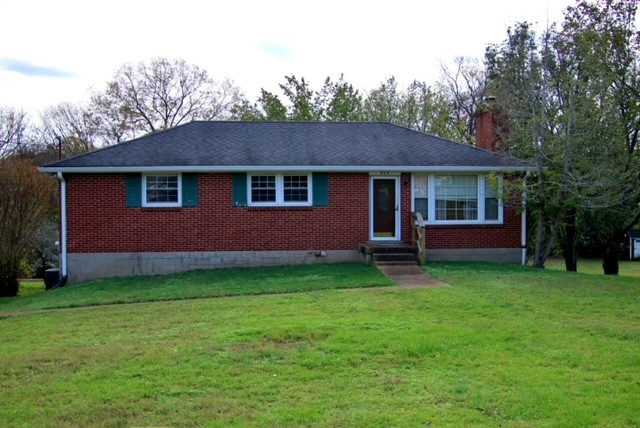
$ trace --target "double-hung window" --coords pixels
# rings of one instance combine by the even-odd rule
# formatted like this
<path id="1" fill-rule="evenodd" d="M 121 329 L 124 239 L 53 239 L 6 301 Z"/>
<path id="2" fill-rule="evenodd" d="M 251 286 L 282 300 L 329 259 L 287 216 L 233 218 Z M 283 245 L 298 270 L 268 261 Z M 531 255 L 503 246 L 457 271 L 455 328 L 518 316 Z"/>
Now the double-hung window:
<path id="1" fill-rule="evenodd" d="M 435 221 L 471 221 L 478 220 L 478 177 L 475 175 L 447 175 L 445 176 L 435 176 L 435 183 L 436 190 L 435 195 Z"/>
<path id="2" fill-rule="evenodd" d="M 497 222 L 501 220 L 501 207 L 500 200 L 498 197 L 497 191 L 501 184 L 500 180 L 490 180 L 489 177 L 485 177 L 484 184 L 484 198 L 485 210 L 484 208 L 485 215 L 484 219 L 488 222 L 492 221 Z"/>
<path id="3" fill-rule="evenodd" d="M 253 174 L 248 176 L 249 183 L 249 205 L 258 206 L 310 206 L 312 201 L 311 188 L 311 174 Z"/>
<path id="4" fill-rule="evenodd" d="M 426 221 L 429 219 L 428 212 L 429 212 L 428 205 L 428 185 L 429 181 L 427 175 L 415 175 L 413 180 L 414 184 L 413 194 L 414 200 L 414 212 L 420 212 L 424 221 Z"/>
<path id="5" fill-rule="evenodd" d="M 493 180 L 488 175 L 468 174 L 452 174 L 442 175 L 413 174 L 413 211 L 420 212 L 427 223 L 434 224 L 468 224 L 503 223 L 503 209 L 499 194 L 501 179 Z"/>
<path id="6" fill-rule="evenodd" d="M 170 207 L 181 206 L 182 202 L 181 187 L 181 174 L 144 174 L 142 184 L 142 205 L 149 207 Z"/>

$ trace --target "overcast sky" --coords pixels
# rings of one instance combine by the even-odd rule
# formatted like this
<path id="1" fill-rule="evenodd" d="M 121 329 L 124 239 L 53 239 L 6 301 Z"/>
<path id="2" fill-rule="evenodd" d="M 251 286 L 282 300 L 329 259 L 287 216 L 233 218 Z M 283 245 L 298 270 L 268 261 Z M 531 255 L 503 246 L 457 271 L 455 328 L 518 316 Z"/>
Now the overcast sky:
<path id="1" fill-rule="evenodd" d="M 448 0 L 428 1 L 408 0 L 366 1 L 332 0 L 315 1 L 247 0 L 204 1 L 190 0 L 0 0 L 0 105 L 22 108 L 36 116 L 45 108 L 65 101 L 80 103 L 87 99 L 90 88 L 101 90 L 122 63 L 146 61 L 156 57 L 180 58 L 205 69 L 215 79 L 230 78 L 254 101 L 261 87 L 274 92 L 287 74 L 306 78 L 317 90 L 327 75 L 337 79 L 343 73 L 346 80 L 361 90 L 372 89 L 388 76 L 395 75 L 403 86 L 416 78 L 433 84 L 439 77 L 441 63 L 449 63 L 457 56 L 482 58 L 486 45 L 504 40 L 508 27 L 519 21 L 527 20 L 544 27 L 547 22 L 561 21 L 563 11 L 574 0 Z"/>

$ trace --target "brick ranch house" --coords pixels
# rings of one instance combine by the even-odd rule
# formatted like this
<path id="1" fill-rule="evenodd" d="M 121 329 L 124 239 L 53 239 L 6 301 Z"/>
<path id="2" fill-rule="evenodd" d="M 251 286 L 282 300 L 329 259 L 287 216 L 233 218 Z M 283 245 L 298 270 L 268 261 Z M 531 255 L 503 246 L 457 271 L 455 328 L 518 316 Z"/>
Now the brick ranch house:
<path id="1" fill-rule="evenodd" d="M 119 275 L 149 275 L 204 268 L 324 262 L 364 261 L 361 244 L 411 242 L 412 212 L 420 212 L 425 220 L 427 256 L 429 260 L 478 260 L 519 263 L 524 259 L 525 230 L 523 217 L 516 208 L 502 203 L 489 177 L 497 177 L 500 184 L 503 174 L 521 174 L 530 167 L 525 162 L 488 150 L 449 141 L 388 123 L 274 122 L 233 122 L 212 121 L 190 123 L 45 166 L 40 171 L 57 175 L 61 190 L 61 275 L 70 282 Z"/>

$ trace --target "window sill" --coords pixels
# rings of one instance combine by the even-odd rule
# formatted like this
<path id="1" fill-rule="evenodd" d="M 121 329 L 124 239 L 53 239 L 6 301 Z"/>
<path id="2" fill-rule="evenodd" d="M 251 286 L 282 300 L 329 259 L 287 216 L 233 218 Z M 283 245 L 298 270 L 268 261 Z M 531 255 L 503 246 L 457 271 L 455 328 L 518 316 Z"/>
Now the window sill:
<path id="1" fill-rule="evenodd" d="M 503 227 L 505 223 L 501 222 L 441 222 L 443 223 L 435 222 L 425 222 L 424 226 L 428 228 L 453 228 L 451 227 L 460 228 L 490 228 Z"/>
<path id="2" fill-rule="evenodd" d="M 146 207 L 141 207 L 142 212 L 153 212 L 164 211 L 162 212 L 171 211 L 181 211 L 183 207 L 158 207 L 144 206 Z"/>
<path id="3" fill-rule="evenodd" d="M 311 211 L 313 208 L 313 206 L 248 206 L 248 211 Z"/>

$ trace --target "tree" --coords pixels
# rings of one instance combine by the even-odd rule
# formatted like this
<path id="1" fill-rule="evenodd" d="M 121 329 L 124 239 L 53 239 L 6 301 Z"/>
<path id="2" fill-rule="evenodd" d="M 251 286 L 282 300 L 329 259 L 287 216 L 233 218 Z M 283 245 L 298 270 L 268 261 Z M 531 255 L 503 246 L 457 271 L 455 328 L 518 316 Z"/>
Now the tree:
<path id="1" fill-rule="evenodd" d="M 567 9 L 563 29 L 568 45 L 573 48 L 575 61 L 579 65 L 583 79 L 588 83 L 591 94 L 597 101 L 593 107 L 602 112 L 591 134 L 599 136 L 598 141 L 591 141 L 590 153 L 602 152 L 602 172 L 586 177 L 598 186 L 588 196 L 587 202 L 596 201 L 588 206 L 593 212 L 592 217 L 599 218 L 597 225 L 608 238 L 603 243 L 604 255 L 603 266 L 605 274 L 617 274 L 620 243 L 624 240 L 625 233 L 640 221 L 640 185 L 638 145 L 638 137 L 640 130 L 640 76 L 638 65 L 640 54 L 640 37 L 635 25 L 637 2 L 632 0 L 601 0 L 593 2 L 584 1 Z"/>
<path id="2" fill-rule="evenodd" d="M 279 85 L 285 96 L 290 102 L 288 109 L 288 119 L 294 121 L 313 121 L 321 119 L 319 113 L 314 104 L 314 92 L 304 77 L 299 80 L 293 75 L 285 77 L 286 82 Z"/>
<path id="3" fill-rule="evenodd" d="M 320 120 L 329 121 L 342 121 L 349 122 L 362 120 L 363 116 L 363 106 L 362 97 L 357 89 L 345 81 L 343 75 L 336 81 L 331 81 L 330 77 L 326 77 L 323 87 L 315 94 L 315 109 Z"/>
<path id="4" fill-rule="evenodd" d="M 232 119 L 236 120 L 251 121 L 287 121 L 287 108 L 282 102 L 277 95 L 276 95 L 261 88 L 261 94 L 256 103 L 252 104 L 245 99 L 231 108 Z"/>
<path id="5" fill-rule="evenodd" d="M 480 109 L 487 94 L 487 77 L 484 67 L 475 60 L 463 57 L 456 57 L 452 68 L 446 65 L 441 65 L 442 80 L 440 84 L 440 92 L 450 101 L 453 127 L 459 133 L 454 139 L 470 144 L 474 144 L 476 114 Z"/>
<path id="6" fill-rule="evenodd" d="M 6 107 L 0 107 L 0 159 L 6 158 L 19 151 L 25 143 L 25 135 L 28 125 L 28 120 L 26 112 L 17 109 Z"/>
<path id="7" fill-rule="evenodd" d="M 59 223 L 59 219 L 57 215 L 50 215 L 38 226 L 29 243 L 31 250 L 31 256 L 30 261 L 32 264 L 35 277 L 44 278 L 44 272 L 49 268 L 53 266 L 59 265 L 59 247 L 56 245 L 59 240 L 60 232 Z"/>
<path id="8" fill-rule="evenodd" d="M 572 129 L 564 120 L 572 120 L 573 116 L 561 108 L 566 93 L 558 74 L 554 74 L 558 69 L 551 43 L 554 33 L 553 28 L 548 29 L 539 40 L 528 23 L 519 23 L 514 29 L 509 28 L 507 39 L 501 44 L 488 47 L 486 58 L 490 82 L 490 91 L 497 97 L 497 108 L 507 122 L 508 135 L 503 136 L 508 151 L 519 157 L 532 160 L 535 164 L 535 174 L 528 184 L 527 209 L 535 220 L 533 265 L 541 268 L 554 249 L 567 205 L 566 169 L 571 163 L 569 158 L 565 158 L 566 162 L 562 162 L 563 153 L 572 153 L 564 146 L 572 141 L 567 133 Z"/>
<path id="9" fill-rule="evenodd" d="M 402 100 L 403 96 L 394 75 L 384 81 L 376 88 L 370 91 L 364 102 L 364 113 L 366 120 L 371 121 L 387 122 L 401 124 L 400 113 L 402 109 Z"/>
<path id="10" fill-rule="evenodd" d="M 490 47 L 486 56 L 491 84 L 490 89 L 497 97 L 500 108 L 508 120 L 507 149 L 518 156 L 534 160 L 536 167 L 535 179 L 529 182 L 528 206 L 535 220 L 534 266 L 543 266 L 559 237 L 568 270 L 577 270 L 578 226 L 589 211 L 598 211 L 598 215 L 590 217 L 599 221 L 591 226 L 611 231 L 609 242 L 605 247 L 605 274 L 617 271 L 617 249 L 620 236 L 638 220 L 638 187 L 636 142 L 640 108 L 640 101 L 637 96 L 637 33 L 632 29 L 636 2 L 604 0 L 596 3 L 581 2 L 574 8 L 568 8 L 561 30 L 551 26 L 538 39 L 525 22 L 508 31 L 508 38 L 503 44 Z"/>
<path id="11" fill-rule="evenodd" d="M 278 95 L 261 88 L 261 94 L 256 103 L 252 104 L 246 101 L 241 102 L 232 108 L 233 118 L 237 120 L 313 121 L 356 121 L 362 119 L 362 98 L 358 91 L 350 84 L 344 81 L 342 75 L 338 81 L 332 81 L 330 77 L 326 78 L 323 86 L 319 91 L 315 91 L 305 79 L 292 76 L 285 76 L 286 82 L 279 85 L 284 95 L 285 103 Z"/>
<path id="12" fill-rule="evenodd" d="M 99 122 L 91 113 L 88 109 L 81 106 L 69 103 L 62 103 L 58 105 L 50 107 L 41 114 L 41 141 L 48 142 L 57 142 L 62 145 L 61 152 L 65 157 L 73 156 L 94 150 L 101 142 L 100 137 Z"/>
<path id="13" fill-rule="evenodd" d="M 271 93 L 262 89 L 261 92 L 261 96 L 258 101 L 261 107 L 264 112 L 264 120 L 278 121 L 282 121 L 287 120 L 287 109 L 278 96 Z"/>
<path id="14" fill-rule="evenodd" d="M 434 134 L 444 138 L 460 141 L 457 123 L 452 120 L 452 116 L 451 104 L 442 91 L 433 88 L 429 86 L 424 82 L 414 80 L 407 88 L 403 96 L 401 103 L 401 110 L 398 116 L 400 120 L 399 124 L 421 132 Z"/>
<path id="15" fill-rule="evenodd" d="M 0 297 L 15 296 L 18 292 L 18 276 L 20 263 L 30 250 L 30 243 L 38 228 L 42 224 L 50 209 L 50 202 L 54 188 L 54 180 L 50 177 L 39 173 L 34 165 L 28 161 L 12 158 L 0 162 L 0 182 L 4 185 L 0 186 Z"/>
<path id="16" fill-rule="evenodd" d="M 432 133 L 444 138 L 456 139 L 459 134 L 455 129 L 456 125 L 451 119 L 452 112 L 450 103 L 442 91 L 434 89 L 425 83 L 415 80 L 405 89 L 399 87 L 396 79 L 392 76 L 380 84 L 380 86 L 370 92 L 364 102 L 364 116 L 365 120 L 388 122 L 407 127 L 421 132 Z"/>
<path id="17" fill-rule="evenodd" d="M 231 108 L 242 100 L 240 90 L 229 80 L 217 82 L 210 78 L 206 71 L 183 60 L 170 60 L 163 58 L 152 60 L 149 64 L 141 63 L 135 65 L 125 64 L 116 73 L 113 80 L 107 83 L 106 89 L 102 92 L 93 94 L 90 111 L 100 125 L 105 138 L 114 143 L 143 134 L 167 129 L 192 120 L 207 120 L 227 118 L 231 115 Z"/>

